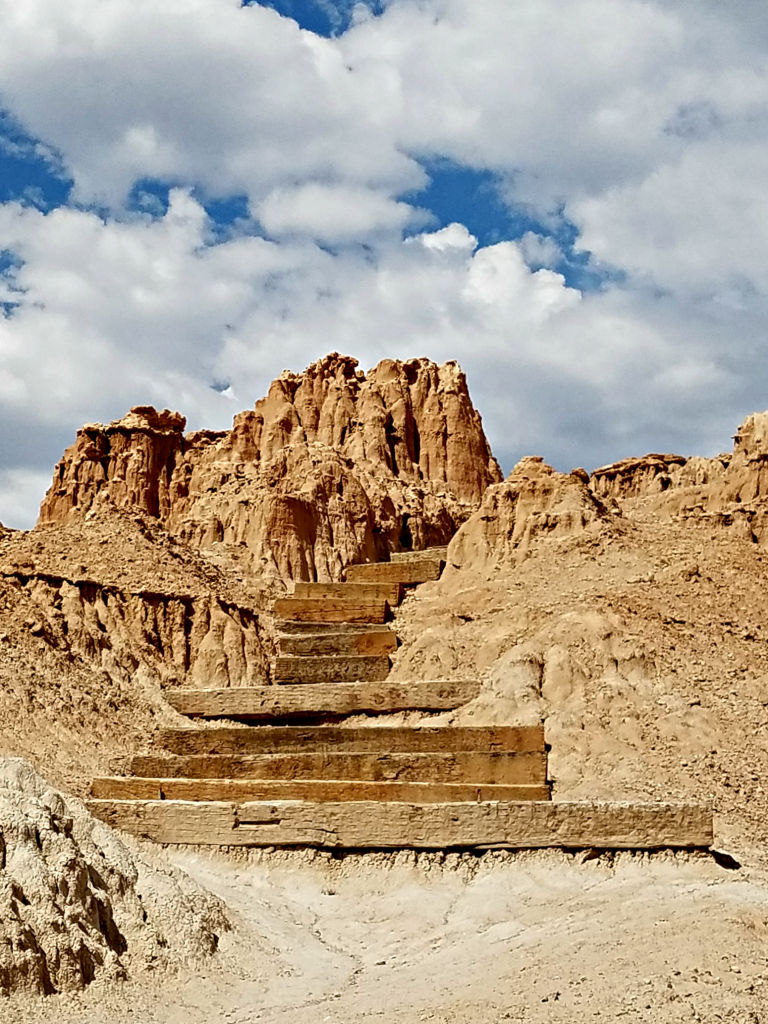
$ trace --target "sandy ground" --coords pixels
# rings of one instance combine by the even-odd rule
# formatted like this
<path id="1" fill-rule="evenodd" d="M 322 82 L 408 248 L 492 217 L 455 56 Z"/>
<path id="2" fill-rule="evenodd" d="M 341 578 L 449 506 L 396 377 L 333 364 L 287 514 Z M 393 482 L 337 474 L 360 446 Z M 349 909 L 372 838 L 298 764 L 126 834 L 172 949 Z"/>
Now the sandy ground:
<path id="1" fill-rule="evenodd" d="M 82 996 L 21 1002 L 13 999 L 0 1008 L 2 1024 L 246 1024 L 251 1021 L 347 1024 L 471 1024 L 511 1021 L 732 1022 L 758 1024 L 768 1019 L 768 875 L 760 870 L 722 868 L 706 855 L 620 854 L 592 859 L 554 851 L 473 856 L 353 855 L 337 860 L 323 854 L 262 854 L 243 859 L 180 850 L 161 853 L 225 900 L 237 926 L 205 968 L 108 988 L 95 983 Z"/>

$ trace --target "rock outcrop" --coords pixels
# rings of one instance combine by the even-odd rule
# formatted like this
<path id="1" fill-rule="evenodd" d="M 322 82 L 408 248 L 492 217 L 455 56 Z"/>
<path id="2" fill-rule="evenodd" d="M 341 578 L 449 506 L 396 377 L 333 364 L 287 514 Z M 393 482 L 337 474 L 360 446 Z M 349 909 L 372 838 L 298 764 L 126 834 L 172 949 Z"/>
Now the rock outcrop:
<path id="1" fill-rule="evenodd" d="M 17 626 L 23 635 L 72 660 L 77 659 L 124 685 L 137 674 L 157 686 L 192 685 L 227 687 L 262 685 L 268 682 L 272 642 L 261 615 L 269 606 L 271 593 L 244 584 L 235 566 L 219 567 L 169 536 L 153 518 L 136 510 L 118 509 L 100 499 L 85 516 L 76 512 L 63 525 L 10 536 L 0 542 L 0 581 L 9 588 L 9 599 L 26 612 Z"/>
<path id="2" fill-rule="evenodd" d="M 87 511 L 99 497 L 121 507 L 134 506 L 157 519 L 172 533 L 194 547 L 207 548 L 219 542 L 247 551 L 252 569 L 300 580 L 339 579 L 346 564 L 385 558 L 389 552 L 446 543 L 477 506 L 487 486 L 501 479 L 459 366 L 451 362 L 439 366 L 426 359 L 406 361 L 384 360 L 366 375 L 352 358 L 331 354 L 298 374 L 285 371 L 253 409 L 237 416 L 230 432 L 198 431 L 184 435 L 185 420 L 178 414 L 139 406 L 120 422 L 83 427 L 55 470 L 54 481 L 41 507 L 40 525 L 61 523 L 76 510 Z"/>
<path id="3" fill-rule="evenodd" d="M 768 539 L 768 412 L 751 414 L 740 426 L 734 438 L 733 451 L 710 458 L 650 454 L 643 457 L 627 459 L 596 469 L 591 476 L 591 487 L 598 496 L 622 501 L 632 499 L 653 500 L 660 512 L 699 522 L 706 522 L 718 527 L 734 527 L 748 539 L 762 543 Z"/>
<path id="4" fill-rule="evenodd" d="M 78 801 L 58 793 L 22 759 L 6 759 L 0 763 L 0 997 L 14 994 L 47 995 L 81 990 L 96 979 L 122 979 L 144 967 L 168 966 L 215 953 L 221 934 L 231 928 L 219 901 L 167 866 L 161 872 L 131 852 L 116 834 L 92 818 Z"/>
<path id="5" fill-rule="evenodd" d="M 613 524 L 614 512 L 590 490 L 588 476 L 584 470 L 578 469 L 569 474 L 558 473 L 539 457 L 528 457 L 519 462 L 504 482 L 488 488 L 478 510 L 459 530 L 448 548 L 448 563 L 455 567 L 483 572 L 498 567 L 512 565 L 524 558 L 535 540 L 545 537 L 560 539 L 581 535 L 588 530 L 609 529 Z"/>

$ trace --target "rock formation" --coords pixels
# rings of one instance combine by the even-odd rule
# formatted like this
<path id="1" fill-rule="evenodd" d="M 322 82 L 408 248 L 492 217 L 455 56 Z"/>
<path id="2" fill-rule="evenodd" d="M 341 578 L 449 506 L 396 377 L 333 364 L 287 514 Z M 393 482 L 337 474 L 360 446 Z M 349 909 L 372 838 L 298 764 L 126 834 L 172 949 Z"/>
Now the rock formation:
<path id="1" fill-rule="evenodd" d="M 607 528 L 612 525 L 613 513 L 589 488 L 589 478 L 584 470 L 575 470 L 570 474 L 558 473 L 539 457 L 526 457 L 518 463 L 504 482 L 488 487 L 479 508 L 460 529 L 448 548 L 448 563 L 454 567 L 484 571 L 490 568 L 512 565 L 525 556 L 533 542 L 540 537 L 566 538 L 581 534 L 586 530 Z"/>
<path id="2" fill-rule="evenodd" d="M 346 564 L 386 558 L 388 552 L 448 542 L 460 524 L 473 512 L 487 486 L 502 479 L 467 391 L 465 376 L 455 362 L 439 366 L 423 358 L 404 362 L 385 360 L 366 375 L 352 358 L 331 354 L 298 374 L 285 371 L 253 409 L 237 416 L 230 432 L 198 431 L 184 435 L 185 419 L 176 413 L 138 406 L 120 422 L 84 426 L 56 469 L 53 483 L 42 505 L 39 524 L 59 524 L 75 511 L 87 511 L 99 497 L 121 507 L 133 506 L 158 519 L 165 528 L 194 547 L 208 548 L 220 541 L 248 553 L 252 569 L 298 580 L 339 579 Z"/>
<path id="3" fill-rule="evenodd" d="M 709 522 L 718 527 L 732 527 L 752 541 L 764 543 L 768 538 L 768 412 L 749 415 L 734 436 L 733 451 L 710 458 L 650 454 L 643 457 L 626 459 L 597 469 L 592 473 L 591 486 L 597 495 L 618 500 L 642 499 L 654 501 L 661 512 L 700 522 Z"/>
<path id="4" fill-rule="evenodd" d="M 133 967 L 173 965 L 215 952 L 220 934 L 231 927 L 218 901 L 166 866 L 161 873 L 128 849 L 119 837 L 89 816 L 80 803 L 57 792 L 22 759 L 0 760 L 0 982 L 0 997 L 18 993 L 41 995 L 81 990 L 97 978 L 123 979 Z"/>

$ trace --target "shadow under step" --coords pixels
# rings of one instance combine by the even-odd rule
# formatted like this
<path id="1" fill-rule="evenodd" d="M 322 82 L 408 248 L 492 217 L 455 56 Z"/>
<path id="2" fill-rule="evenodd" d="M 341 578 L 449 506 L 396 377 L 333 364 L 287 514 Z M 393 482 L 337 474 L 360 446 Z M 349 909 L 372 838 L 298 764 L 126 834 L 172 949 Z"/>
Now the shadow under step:
<path id="1" fill-rule="evenodd" d="M 89 800 L 86 805 L 90 812 L 112 827 L 158 843 L 227 846 L 278 847 L 299 846 L 357 850 L 361 849 L 562 848 L 634 849 L 709 848 L 713 841 L 712 810 L 703 806 L 667 804 L 560 802 L 547 801 L 414 804 L 397 802 L 305 802 L 301 801 L 243 802 L 125 801 Z"/>
<path id="2" fill-rule="evenodd" d="M 275 660 L 273 678 L 277 684 L 322 684 L 366 682 L 380 682 L 386 679 L 389 674 L 391 665 L 388 655 L 374 656 L 278 656 Z"/>
<path id="3" fill-rule="evenodd" d="M 480 684 L 476 681 L 427 681 L 404 683 L 341 683 L 318 686 L 288 685 L 248 688 L 233 687 L 216 690 L 167 690 L 163 696 L 177 712 L 191 717 L 240 719 L 261 721 L 318 716 L 341 716 L 368 712 L 379 713 L 413 710 L 426 711 L 451 710 L 469 702 L 479 694 Z"/>
<path id="4" fill-rule="evenodd" d="M 357 801 L 428 803 L 503 800 L 550 800 L 549 785 L 496 785 L 418 782 L 377 782 L 354 780 L 265 780 L 126 778 L 96 778 L 92 784 L 91 792 L 93 799 L 213 801 L 288 800 L 348 802 Z"/>
<path id="5" fill-rule="evenodd" d="M 158 730 L 157 742 L 159 746 L 175 754 L 238 754 L 301 751 L 359 752 L 364 753 L 485 751 L 528 752 L 545 750 L 543 725 L 531 726 L 411 728 L 406 727 L 274 726 L 230 728 L 219 727 Z"/>
<path id="6" fill-rule="evenodd" d="M 283 780 L 338 780 L 380 782 L 413 782 L 458 783 L 474 785 L 545 785 L 547 781 L 547 756 L 546 752 L 505 753 L 459 752 L 447 753 L 297 753 L 242 756 L 210 755 L 175 756 L 163 755 L 134 755 L 111 767 L 115 774 L 144 778 L 182 779 Z"/>

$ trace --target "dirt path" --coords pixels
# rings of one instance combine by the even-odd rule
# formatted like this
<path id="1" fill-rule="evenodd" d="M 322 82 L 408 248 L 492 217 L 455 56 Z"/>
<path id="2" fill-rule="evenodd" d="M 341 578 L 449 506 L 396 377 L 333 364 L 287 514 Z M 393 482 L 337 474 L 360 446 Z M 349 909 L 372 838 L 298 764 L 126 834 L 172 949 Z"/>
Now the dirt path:
<path id="1" fill-rule="evenodd" d="M 594 1021 L 659 1022 L 731 1020 L 736 1024 L 768 1022 L 768 878 L 757 872 L 724 870 L 707 857 L 618 855 L 612 863 L 551 852 L 463 859 L 448 855 L 442 865 L 427 859 L 415 866 L 411 857 L 353 856 L 337 861 L 297 854 L 240 862 L 181 851 L 170 856 L 175 863 L 225 900 L 237 925 L 205 972 L 152 979 L 110 990 L 92 986 L 82 998 L 0 1006 L 2 1024 L 231 1024 L 300 1022 L 304 1024 L 480 1024 L 510 1021 Z"/>

